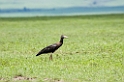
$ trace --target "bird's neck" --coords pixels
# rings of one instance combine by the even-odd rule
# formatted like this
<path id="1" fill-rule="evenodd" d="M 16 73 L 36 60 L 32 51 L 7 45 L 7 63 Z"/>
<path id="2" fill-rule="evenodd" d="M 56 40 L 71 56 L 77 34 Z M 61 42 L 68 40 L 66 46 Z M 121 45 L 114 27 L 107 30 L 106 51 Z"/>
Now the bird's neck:
<path id="1" fill-rule="evenodd" d="M 63 38 L 61 38 L 60 41 L 60 43 L 63 43 Z"/>

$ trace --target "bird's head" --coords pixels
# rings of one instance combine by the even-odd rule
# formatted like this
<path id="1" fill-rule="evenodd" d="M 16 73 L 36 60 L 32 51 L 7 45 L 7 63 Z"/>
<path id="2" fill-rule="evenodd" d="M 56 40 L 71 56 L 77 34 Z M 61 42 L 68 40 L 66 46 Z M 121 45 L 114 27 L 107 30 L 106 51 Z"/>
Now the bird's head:
<path id="1" fill-rule="evenodd" d="M 63 35 L 61 35 L 61 37 L 62 39 L 67 38 L 69 38 L 67 36 Z"/>

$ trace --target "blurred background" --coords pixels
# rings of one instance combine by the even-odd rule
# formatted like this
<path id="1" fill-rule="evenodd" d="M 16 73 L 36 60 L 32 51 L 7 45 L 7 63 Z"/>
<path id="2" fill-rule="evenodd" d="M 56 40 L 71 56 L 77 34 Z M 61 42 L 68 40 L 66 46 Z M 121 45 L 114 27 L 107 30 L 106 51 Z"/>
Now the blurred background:
<path id="1" fill-rule="evenodd" d="M 0 17 L 19 17 L 36 16 L 55 16 L 72 15 L 84 15 L 101 14 L 109 14 L 124 13 L 124 0 L 0 0 Z"/>

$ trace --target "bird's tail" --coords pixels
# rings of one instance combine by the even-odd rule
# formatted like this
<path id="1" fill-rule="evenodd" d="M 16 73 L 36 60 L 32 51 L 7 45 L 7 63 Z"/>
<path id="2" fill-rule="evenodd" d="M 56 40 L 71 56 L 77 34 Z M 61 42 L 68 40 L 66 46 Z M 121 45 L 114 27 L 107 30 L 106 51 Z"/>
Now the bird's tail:
<path id="1" fill-rule="evenodd" d="M 42 50 L 38 52 L 36 56 L 38 56 L 42 54 L 44 52 Z"/>
<path id="2" fill-rule="evenodd" d="M 37 56 L 41 55 L 39 54 L 35 55 Z"/>

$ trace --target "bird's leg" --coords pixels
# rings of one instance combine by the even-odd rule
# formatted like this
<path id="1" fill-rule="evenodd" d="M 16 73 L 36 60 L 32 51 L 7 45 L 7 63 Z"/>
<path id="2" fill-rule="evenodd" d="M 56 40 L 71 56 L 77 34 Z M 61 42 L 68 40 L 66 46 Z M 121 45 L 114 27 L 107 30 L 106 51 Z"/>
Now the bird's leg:
<path id="1" fill-rule="evenodd" d="M 49 59 L 52 60 L 53 60 L 52 55 L 52 54 L 51 52 Z"/>

